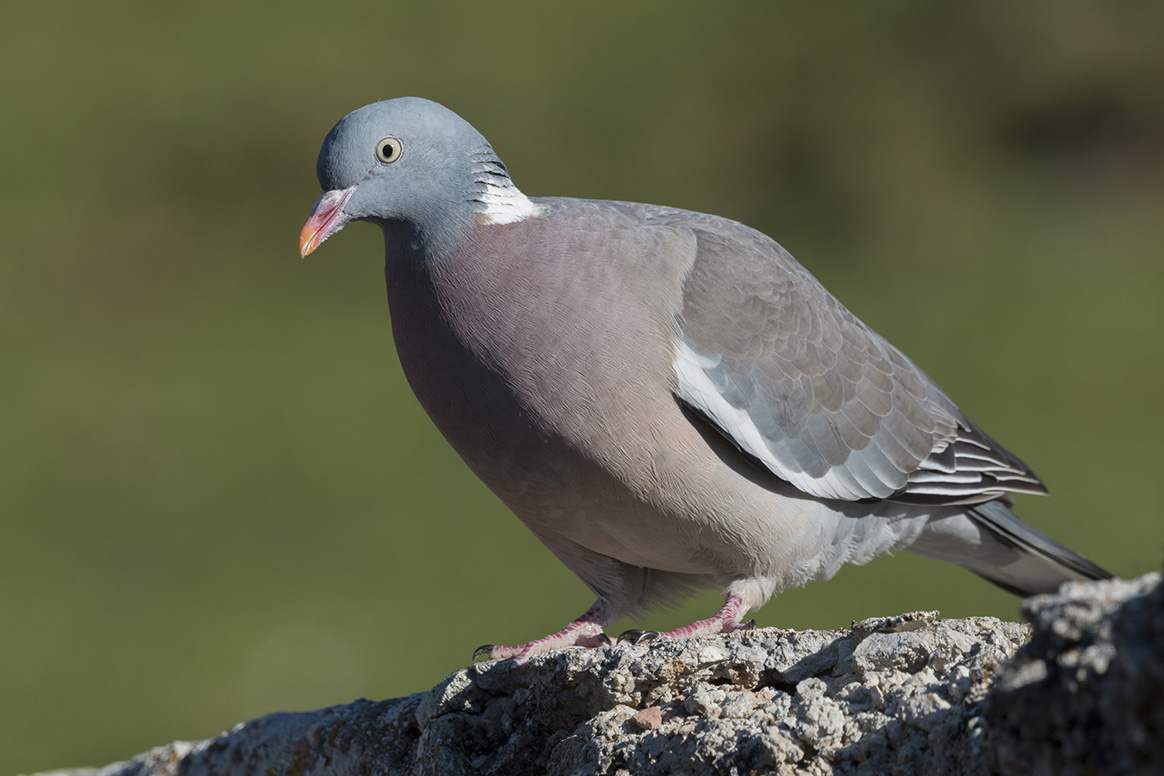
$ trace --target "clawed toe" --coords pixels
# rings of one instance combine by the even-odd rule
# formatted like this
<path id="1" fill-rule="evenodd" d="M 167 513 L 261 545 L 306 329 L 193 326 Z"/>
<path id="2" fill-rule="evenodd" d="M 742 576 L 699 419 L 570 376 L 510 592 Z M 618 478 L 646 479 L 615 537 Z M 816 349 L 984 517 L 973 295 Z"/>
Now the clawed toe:
<path id="1" fill-rule="evenodd" d="M 527 643 L 509 646 L 497 645 L 484 645 L 476 649 L 473 654 L 474 661 L 480 658 L 491 660 L 513 658 L 519 666 L 523 666 L 535 655 L 566 647 L 593 647 L 609 645 L 610 640 L 603 631 L 603 627 L 609 619 L 601 602 L 597 602 L 588 611 L 560 631 Z"/>
<path id="2" fill-rule="evenodd" d="M 661 635 L 656 631 L 645 631 L 638 629 L 630 629 L 621 634 L 616 640 L 616 644 L 629 644 L 633 646 L 637 646 L 650 641 Z"/>
<path id="3" fill-rule="evenodd" d="M 510 646 L 484 645 L 474 651 L 473 660 L 497 660 L 513 658 L 519 667 L 523 667 L 533 656 L 565 647 L 595 648 L 614 644 L 638 646 L 662 637 L 677 638 L 754 630 L 757 626 L 755 619 L 742 623 L 737 618 L 746 611 L 741 596 L 731 595 L 717 614 L 713 617 L 676 630 L 664 632 L 629 629 L 612 641 L 602 629 L 611 620 L 601 603 L 596 603 L 590 610 L 558 632 L 528 643 Z"/>

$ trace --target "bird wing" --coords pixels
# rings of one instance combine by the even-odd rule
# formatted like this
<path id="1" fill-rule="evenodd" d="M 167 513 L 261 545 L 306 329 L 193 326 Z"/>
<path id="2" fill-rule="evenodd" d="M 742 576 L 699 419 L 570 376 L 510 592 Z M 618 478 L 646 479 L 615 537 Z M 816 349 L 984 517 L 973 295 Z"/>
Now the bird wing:
<path id="1" fill-rule="evenodd" d="M 1045 486 L 1023 462 L 977 428 L 921 369 L 852 314 L 778 244 L 757 231 L 726 219 L 677 211 L 658 211 L 647 220 L 670 225 L 685 224 L 696 235 L 698 251 L 684 284 L 675 367 L 678 399 L 703 417 L 756 462 L 804 492 L 817 497 L 851 501 L 885 499 L 951 504 L 983 502 L 1013 492 L 1046 493 Z"/>

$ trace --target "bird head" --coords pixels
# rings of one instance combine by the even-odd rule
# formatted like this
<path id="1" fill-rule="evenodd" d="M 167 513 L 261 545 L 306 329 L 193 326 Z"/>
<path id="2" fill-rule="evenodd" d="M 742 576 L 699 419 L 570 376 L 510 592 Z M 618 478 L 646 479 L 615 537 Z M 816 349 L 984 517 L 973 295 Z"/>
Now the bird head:
<path id="1" fill-rule="evenodd" d="M 506 169 L 483 136 L 459 115 L 432 101 L 411 96 L 374 103 L 348 114 L 334 126 L 325 139 L 317 163 L 317 175 L 323 191 L 299 237 L 300 254 L 305 257 L 351 220 L 373 221 L 388 233 L 408 234 L 410 244 L 430 254 L 453 248 L 491 209 L 491 197 L 500 191 L 528 202 L 511 183 Z"/>

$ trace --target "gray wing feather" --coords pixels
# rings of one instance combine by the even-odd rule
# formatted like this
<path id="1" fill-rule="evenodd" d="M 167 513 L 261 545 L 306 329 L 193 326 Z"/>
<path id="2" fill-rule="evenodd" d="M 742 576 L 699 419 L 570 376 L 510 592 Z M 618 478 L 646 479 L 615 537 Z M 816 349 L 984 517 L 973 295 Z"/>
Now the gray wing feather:
<path id="1" fill-rule="evenodd" d="M 847 310 L 780 246 L 759 232 L 729 220 L 681 211 L 657 209 L 639 215 L 646 221 L 690 228 L 698 240 L 698 253 L 685 282 L 676 367 L 678 398 L 710 421 L 738 447 L 781 478 L 814 496 L 843 500 L 890 499 L 943 503 L 976 503 L 1014 492 L 1046 493 L 1044 486 L 1028 467 L 971 423 L 921 369 Z"/>

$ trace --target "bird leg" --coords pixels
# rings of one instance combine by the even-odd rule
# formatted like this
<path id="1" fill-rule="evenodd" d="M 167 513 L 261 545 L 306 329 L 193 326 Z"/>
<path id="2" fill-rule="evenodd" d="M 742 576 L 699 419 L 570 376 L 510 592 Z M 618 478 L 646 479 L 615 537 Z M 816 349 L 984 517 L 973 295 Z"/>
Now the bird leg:
<path id="1" fill-rule="evenodd" d="M 729 633 L 742 630 L 750 630 L 755 628 L 755 619 L 743 624 L 739 620 L 740 616 L 746 612 L 742 596 L 738 594 L 730 594 L 726 600 L 725 604 L 715 615 L 710 618 L 698 621 L 684 627 L 658 634 L 660 636 L 672 638 L 682 638 L 723 633 Z M 648 639 L 643 638 L 646 634 L 637 634 L 634 643 L 640 643 Z"/>
<path id="2" fill-rule="evenodd" d="M 496 645 L 485 645 L 474 651 L 474 659 L 485 657 L 490 660 L 494 660 L 514 657 L 518 664 L 524 664 L 534 655 L 560 648 L 572 646 L 595 647 L 610 644 L 610 640 L 602 630 L 610 619 L 601 600 L 593 605 L 582 615 L 558 632 L 524 644 L 508 646 Z"/>

